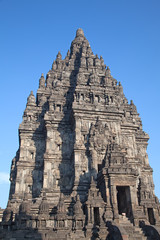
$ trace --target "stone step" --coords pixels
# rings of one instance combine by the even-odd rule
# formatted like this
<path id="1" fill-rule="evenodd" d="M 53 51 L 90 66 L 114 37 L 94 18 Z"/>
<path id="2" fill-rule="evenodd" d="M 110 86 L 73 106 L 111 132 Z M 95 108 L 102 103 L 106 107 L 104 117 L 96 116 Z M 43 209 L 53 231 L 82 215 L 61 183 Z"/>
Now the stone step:
<path id="1" fill-rule="evenodd" d="M 142 236 L 136 237 L 138 236 L 129 236 L 129 240 L 147 240 L 147 237 Z"/>
<path id="2" fill-rule="evenodd" d="M 148 237 L 144 236 L 144 234 L 141 228 L 134 226 L 128 218 L 124 215 L 119 215 L 119 225 L 123 227 L 128 235 L 129 240 L 147 240 L 147 238 Z"/>
<path id="3" fill-rule="evenodd" d="M 130 224 L 133 225 L 130 221 L 126 216 L 119 215 L 119 222 L 123 224 L 124 223 L 126 223 L 130 225 Z"/>

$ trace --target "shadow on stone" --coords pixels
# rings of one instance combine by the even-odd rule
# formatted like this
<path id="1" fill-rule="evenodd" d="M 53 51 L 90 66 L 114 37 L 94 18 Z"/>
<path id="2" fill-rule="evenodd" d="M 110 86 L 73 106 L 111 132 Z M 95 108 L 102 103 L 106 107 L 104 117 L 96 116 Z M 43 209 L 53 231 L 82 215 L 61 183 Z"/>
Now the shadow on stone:
<path id="1" fill-rule="evenodd" d="M 147 238 L 147 240 L 151 240 L 149 239 L 156 240 L 160 240 L 160 228 L 159 228 L 155 226 L 150 225 L 146 225 L 144 224 L 146 223 L 142 222 L 141 221 L 140 226 L 142 229 L 144 233 Z"/>
<path id="2" fill-rule="evenodd" d="M 106 225 L 108 229 L 109 234 L 107 235 L 106 240 L 123 240 L 121 233 L 118 227 L 114 225 L 110 222 L 108 221 L 106 224 Z"/>

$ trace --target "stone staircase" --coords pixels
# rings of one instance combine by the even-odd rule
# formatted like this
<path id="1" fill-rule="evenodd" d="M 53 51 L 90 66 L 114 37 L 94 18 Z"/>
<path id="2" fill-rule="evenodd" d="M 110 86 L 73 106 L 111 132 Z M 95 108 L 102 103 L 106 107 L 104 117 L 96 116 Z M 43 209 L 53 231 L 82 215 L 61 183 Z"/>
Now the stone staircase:
<path id="1" fill-rule="evenodd" d="M 133 225 L 130 221 L 126 216 L 119 215 L 119 224 L 126 232 L 128 236 L 128 240 L 147 240 L 147 238 L 144 234 L 141 228 L 134 226 Z"/>

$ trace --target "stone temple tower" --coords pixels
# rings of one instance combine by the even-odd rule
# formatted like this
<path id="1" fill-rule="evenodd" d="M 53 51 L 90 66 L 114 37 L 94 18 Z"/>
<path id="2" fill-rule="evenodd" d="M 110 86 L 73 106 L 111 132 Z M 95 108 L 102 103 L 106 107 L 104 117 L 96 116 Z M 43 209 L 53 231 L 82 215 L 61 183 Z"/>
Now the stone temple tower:
<path id="1" fill-rule="evenodd" d="M 89 43 L 85 37 L 82 29 L 78 29 L 69 51 L 63 60 L 60 51 L 46 77 L 42 74 L 36 96 L 31 92 L 27 100 L 26 108 L 23 115 L 23 120 L 19 127 L 19 148 L 15 157 L 12 161 L 10 177 L 10 193 L 7 207 L 4 211 L 2 220 L 0 224 L 0 239 L 11 240 L 29 239 L 36 240 L 64 240 L 68 239 L 75 240 L 83 239 L 120 240 L 145 240 L 160 239 L 160 204 L 154 193 L 154 187 L 152 175 L 152 169 L 149 164 L 146 150 L 149 137 L 142 129 L 142 123 L 133 100 L 129 104 L 124 94 L 121 83 L 112 77 L 110 70 L 104 63 L 103 58 L 93 54 Z"/>

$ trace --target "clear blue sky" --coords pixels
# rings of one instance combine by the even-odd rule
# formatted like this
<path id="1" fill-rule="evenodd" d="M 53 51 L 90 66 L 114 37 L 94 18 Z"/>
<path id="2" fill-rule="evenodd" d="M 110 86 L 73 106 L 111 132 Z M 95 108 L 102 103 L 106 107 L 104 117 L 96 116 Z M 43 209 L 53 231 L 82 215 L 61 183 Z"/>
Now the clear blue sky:
<path id="1" fill-rule="evenodd" d="M 66 1 L 64 0 L 0 0 L 0 87 L 1 91 L 0 96 L 0 131 L 1 135 L 0 142 L 0 206 L 4 208 L 8 198 L 9 184 L 7 180 L 7 175 L 10 171 L 11 160 L 15 155 L 18 148 L 18 128 L 21 121 L 27 98 L 31 90 L 36 94 L 41 73 L 45 74 L 49 71 L 58 51 L 60 50 L 64 58 L 75 36 L 76 28 L 83 28 L 85 35 L 89 41 L 94 54 L 102 55 L 104 59 L 105 64 L 110 66 L 111 72 L 116 79 L 122 83 L 125 95 L 130 102 L 132 98 L 142 119 L 143 128 L 150 136 L 148 151 L 150 164 L 154 171 L 154 181 L 156 188 L 156 193 L 160 199 L 160 190 L 159 186 L 160 176 L 160 111 L 160 6 L 160 0 L 83 0 L 79 1 L 71 0 Z"/>

